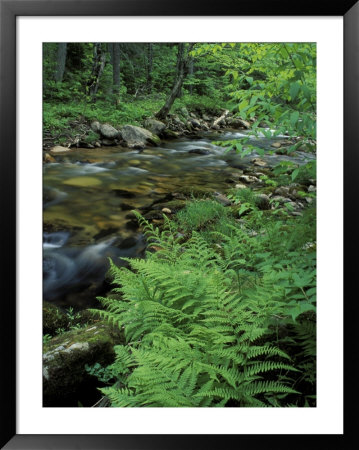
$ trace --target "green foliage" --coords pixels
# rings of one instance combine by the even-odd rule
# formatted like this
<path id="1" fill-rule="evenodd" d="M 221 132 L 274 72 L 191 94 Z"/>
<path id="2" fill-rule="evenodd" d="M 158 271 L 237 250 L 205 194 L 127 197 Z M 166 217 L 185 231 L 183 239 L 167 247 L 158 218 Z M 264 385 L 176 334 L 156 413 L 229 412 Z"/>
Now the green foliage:
<path id="1" fill-rule="evenodd" d="M 186 207 L 178 212 L 176 216 L 176 220 L 180 228 L 181 229 L 187 232 L 203 228 L 207 224 L 220 218 L 221 216 L 226 215 L 227 211 L 224 206 L 216 201 L 212 200 L 194 200 L 186 205 Z"/>
<path id="2" fill-rule="evenodd" d="M 231 69 L 226 73 L 232 76 L 232 90 L 233 108 L 242 119 L 255 118 L 252 133 L 264 123 L 269 127 L 275 122 L 276 133 L 284 132 L 294 136 L 301 136 L 312 139 L 316 139 L 316 108 L 316 44 L 297 43 L 259 44 L 254 44 L 240 44 L 240 57 L 237 64 L 238 69 Z"/>
<path id="3" fill-rule="evenodd" d="M 52 338 L 52 336 L 48 334 L 44 334 L 46 335 L 43 335 L 43 344 L 45 344 L 51 340 Z"/>
<path id="4" fill-rule="evenodd" d="M 120 103 L 116 108 L 109 102 L 103 102 L 99 101 L 94 104 L 89 104 L 85 101 L 81 103 L 77 102 L 65 103 L 44 103 L 43 108 L 43 116 L 44 130 L 54 133 L 68 133 L 73 134 L 73 128 L 70 122 L 82 117 L 89 122 L 96 120 L 108 123 L 116 127 L 130 123 L 136 125 L 140 125 L 144 118 L 152 115 L 161 106 L 162 101 L 158 100 L 139 100 L 134 103 Z"/>
<path id="5" fill-rule="evenodd" d="M 259 178 L 268 186 L 276 187 L 278 186 L 278 182 L 272 179 L 268 176 L 267 175 L 263 175 Z"/>
<path id="6" fill-rule="evenodd" d="M 81 317 L 80 313 L 75 313 L 73 307 L 69 307 L 66 311 L 66 315 L 70 324 L 72 324 L 75 320 L 80 318 Z"/>
<path id="7" fill-rule="evenodd" d="M 315 149 L 316 129 L 316 45 L 311 43 L 196 43 L 191 54 L 191 71 L 185 79 L 180 93 L 174 103 L 173 110 L 178 113 L 184 106 L 199 113 L 218 112 L 218 108 L 229 108 L 239 117 L 252 121 L 250 134 L 277 135 L 283 133 L 301 138 L 288 151 L 304 148 L 306 152 Z M 95 99 L 87 94 L 94 61 L 94 43 L 68 43 L 65 73 L 62 82 L 55 82 L 58 43 L 45 43 L 43 49 L 43 66 L 44 130 L 71 132 L 70 121 L 81 116 L 88 120 L 96 119 L 117 126 L 127 123 L 140 124 L 144 118 L 152 115 L 162 107 L 172 87 L 176 71 L 178 45 L 169 43 L 151 43 L 152 55 L 149 60 L 148 43 L 120 43 L 119 48 L 121 64 L 119 85 L 114 85 L 114 70 L 111 44 L 102 43 L 101 47 L 106 56 Z M 245 154 L 256 148 L 249 146 L 243 147 L 246 141 L 234 143 L 234 148 Z"/>
<path id="8" fill-rule="evenodd" d="M 234 189 L 230 190 L 228 194 L 227 193 L 228 198 L 232 199 L 235 203 L 247 203 L 252 206 L 256 206 L 256 195 L 251 188 L 245 188 L 243 189 Z"/>
<path id="9" fill-rule="evenodd" d="M 92 376 L 95 376 L 100 381 L 104 383 L 108 383 L 115 378 L 116 374 L 111 370 L 111 366 L 104 367 L 99 363 L 95 363 L 94 365 L 90 366 L 87 364 L 85 364 L 85 369 L 88 374 Z"/>
<path id="10" fill-rule="evenodd" d="M 218 113 L 218 110 L 225 107 L 225 102 L 224 102 L 220 91 L 214 91 L 210 96 L 204 95 L 189 95 L 188 93 L 184 95 L 180 98 L 175 100 L 174 107 L 173 105 L 174 112 L 179 113 L 181 112 L 181 108 L 186 107 L 191 111 L 195 111 L 200 114 L 207 113 Z"/>
<path id="11" fill-rule="evenodd" d="M 312 180 L 316 180 L 316 161 L 314 160 L 299 166 L 290 161 L 282 161 L 275 166 L 273 172 L 279 184 L 284 185 L 288 185 L 294 182 L 305 184 L 310 184 Z"/>
<path id="12" fill-rule="evenodd" d="M 305 221 L 288 223 L 264 215 L 261 211 L 253 210 L 245 224 L 240 225 L 223 215 L 216 221 L 207 221 L 208 230 L 194 231 L 194 226 L 187 242 L 180 244 L 177 237 L 178 223 L 166 219 L 163 229 L 159 230 L 139 216 L 148 240 L 161 250 L 154 253 L 148 252 L 146 260 L 126 259 L 131 268 L 118 268 L 111 262 L 111 271 L 116 292 L 121 293 L 121 301 L 110 298 L 99 298 L 105 309 L 96 312 L 104 319 L 124 329 L 127 344 L 115 347 L 117 358 L 109 370 L 116 375 L 116 382 L 101 391 L 110 399 L 112 406 L 210 407 L 233 406 L 286 406 L 291 403 L 303 406 L 304 402 L 298 390 L 304 379 L 301 370 L 313 361 L 315 350 L 315 334 L 301 330 L 301 324 L 309 325 L 305 315 L 315 311 L 315 255 L 310 249 L 303 251 L 302 240 L 310 239 Z M 190 208 L 202 210 L 204 201 L 195 201 Z M 286 340 L 279 335 L 282 329 L 288 330 Z"/>

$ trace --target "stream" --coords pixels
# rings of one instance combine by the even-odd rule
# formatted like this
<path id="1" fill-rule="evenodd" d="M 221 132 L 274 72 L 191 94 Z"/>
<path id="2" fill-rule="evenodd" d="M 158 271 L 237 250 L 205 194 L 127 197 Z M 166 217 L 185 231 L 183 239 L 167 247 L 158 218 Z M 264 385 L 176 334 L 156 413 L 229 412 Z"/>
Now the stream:
<path id="1" fill-rule="evenodd" d="M 203 133 L 194 139 L 184 138 L 163 142 L 157 147 L 149 147 L 141 151 L 117 147 L 108 147 L 93 149 L 75 149 L 61 157 L 61 161 L 44 165 L 43 176 L 43 221 L 44 225 L 43 244 L 43 299 L 64 308 L 73 307 L 77 310 L 97 305 L 96 296 L 108 291 L 109 285 L 105 277 L 110 256 L 117 265 L 124 264 L 122 257 L 142 257 L 147 244 L 130 212 L 135 209 L 143 213 L 151 211 L 156 204 L 164 205 L 175 198 L 176 194 L 184 190 L 201 189 L 208 192 L 223 192 L 233 185 L 229 181 L 235 170 L 252 167 L 251 160 L 256 156 L 255 152 L 243 158 L 234 151 L 226 152 L 224 148 L 210 143 L 214 141 L 236 139 L 245 136 L 245 132 L 227 131 L 220 134 Z M 295 157 L 275 154 L 260 157 L 271 167 L 284 160 L 302 164 L 315 157 L 309 154 L 297 152 Z M 250 138 L 252 144 L 267 150 L 273 150 L 270 143 L 286 140 L 285 135 L 273 138 Z"/>

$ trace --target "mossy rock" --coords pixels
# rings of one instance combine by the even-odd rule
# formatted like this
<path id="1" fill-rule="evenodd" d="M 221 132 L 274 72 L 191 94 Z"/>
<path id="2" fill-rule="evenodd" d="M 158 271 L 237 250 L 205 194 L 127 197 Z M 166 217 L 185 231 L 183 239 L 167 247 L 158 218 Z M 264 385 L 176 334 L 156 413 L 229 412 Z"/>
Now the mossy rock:
<path id="1" fill-rule="evenodd" d="M 144 218 L 151 221 L 155 219 L 161 219 L 162 217 L 162 213 L 159 211 L 152 210 L 144 214 Z"/>
<path id="2" fill-rule="evenodd" d="M 168 139 L 174 139 L 179 137 L 179 133 L 172 130 L 168 128 L 163 131 L 163 136 Z"/>
<path id="3" fill-rule="evenodd" d="M 56 330 L 61 328 L 66 329 L 68 326 L 68 319 L 65 313 L 55 306 L 47 302 L 43 302 L 43 333 L 44 335 L 48 334 L 52 336 L 56 334 Z"/>
<path id="4" fill-rule="evenodd" d="M 103 322 L 100 321 L 95 324 L 90 325 L 84 328 L 66 332 L 52 339 L 43 346 L 43 402 L 44 406 L 72 406 L 80 397 L 79 392 L 84 392 L 84 386 L 90 386 L 94 389 L 94 379 L 85 371 L 85 365 L 93 366 L 97 362 L 104 367 L 112 363 L 115 357 L 114 346 L 125 342 L 122 331 Z"/>
<path id="5" fill-rule="evenodd" d="M 237 218 L 239 217 L 239 213 L 241 206 L 241 204 L 236 204 L 229 206 L 227 210 L 228 210 L 233 217 Z"/>
<path id="6" fill-rule="evenodd" d="M 176 199 L 168 201 L 159 203 L 153 205 L 153 210 L 157 212 L 157 211 L 161 211 L 161 217 L 153 217 L 157 219 L 162 218 L 162 210 L 163 208 L 167 208 L 171 210 L 172 213 L 176 212 L 185 207 L 187 201 Z"/>
<path id="7" fill-rule="evenodd" d="M 214 189 L 207 187 L 189 186 L 185 186 L 178 189 L 177 192 L 184 195 L 189 198 L 193 197 L 198 198 L 209 197 L 213 195 Z"/>
<path id="8" fill-rule="evenodd" d="M 256 193 L 262 193 L 268 195 L 273 194 L 274 192 L 277 188 L 277 186 L 266 186 L 265 188 L 261 189 Z"/>
<path id="9" fill-rule="evenodd" d="M 152 134 L 151 138 L 148 139 L 150 143 L 152 143 L 154 145 L 159 145 L 161 143 L 161 139 L 155 134 Z"/>

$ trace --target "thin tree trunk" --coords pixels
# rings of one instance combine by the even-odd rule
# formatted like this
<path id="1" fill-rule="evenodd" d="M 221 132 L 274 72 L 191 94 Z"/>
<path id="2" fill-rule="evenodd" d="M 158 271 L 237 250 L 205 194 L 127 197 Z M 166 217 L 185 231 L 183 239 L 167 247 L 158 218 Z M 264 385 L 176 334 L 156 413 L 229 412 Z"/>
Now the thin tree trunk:
<path id="1" fill-rule="evenodd" d="M 113 57 L 112 61 L 113 71 L 113 92 L 117 97 L 120 91 L 120 44 L 118 43 L 113 43 Z M 118 100 L 117 98 L 116 101 Z"/>
<path id="2" fill-rule="evenodd" d="M 58 82 L 62 82 L 65 70 L 66 59 L 67 49 L 67 43 L 59 43 L 58 46 L 57 57 L 57 61 L 55 75 L 55 81 Z"/>
<path id="3" fill-rule="evenodd" d="M 189 44 L 189 45 L 185 52 L 185 46 L 184 42 L 179 44 L 177 59 L 176 70 L 176 74 L 173 86 L 169 96 L 167 99 L 165 104 L 157 114 L 156 112 L 156 117 L 161 120 L 165 119 L 169 112 L 175 100 L 180 94 L 183 82 L 188 72 L 190 56 L 189 54 L 195 44 Z"/>
<path id="4" fill-rule="evenodd" d="M 151 93 L 152 89 L 152 78 L 153 58 L 153 45 L 152 43 L 148 43 L 147 46 L 147 80 L 146 84 L 148 94 L 149 93 Z"/>
<path id="5" fill-rule="evenodd" d="M 177 59 L 176 72 L 178 77 L 181 77 L 183 69 L 184 55 L 185 44 L 183 43 L 179 43 L 178 46 L 178 52 Z M 182 82 L 177 93 L 177 98 L 181 98 L 182 96 L 182 88 L 183 80 L 182 78 Z"/>
<path id="6" fill-rule="evenodd" d="M 189 64 L 188 74 L 192 77 L 194 72 L 194 64 L 193 59 L 194 58 L 190 57 Z M 193 88 L 192 81 L 189 87 L 190 94 L 192 97 L 193 92 Z"/>
<path id="7" fill-rule="evenodd" d="M 94 43 L 94 53 L 92 71 L 89 80 L 87 84 L 87 92 L 90 96 L 93 102 L 97 101 L 96 100 L 96 96 L 99 86 L 100 79 L 103 72 L 106 60 L 106 54 L 102 48 L 101 43 Z"/>

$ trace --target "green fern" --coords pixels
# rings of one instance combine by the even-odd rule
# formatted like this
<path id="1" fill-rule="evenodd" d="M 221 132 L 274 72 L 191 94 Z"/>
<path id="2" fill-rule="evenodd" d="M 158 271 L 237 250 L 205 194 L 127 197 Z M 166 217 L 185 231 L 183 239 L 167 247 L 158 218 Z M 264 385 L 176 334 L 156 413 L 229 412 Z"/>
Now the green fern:
<path id="1" fill-rule="evenodd" d="M 228 405 L 253 407 L 289 405 L 299 393 L 295 387 L 298 372 L 305 366 L 292 364 L 292 359 L 283 347 L 290 348 L 285 341 L 278 338 L 278 326 L 291 326 L 297 333 L 295 360 L 301 357 L 301 363 L 306 364 L 315 360 L 313 344 L 313 329 L 306 331 L 291 319 L 293 303 L 313 302 L 313 260 L 309 253 L 300 254 L 293 251 L 284 255 L 281 247 L 273 249 L 272 235 L 283 227 L 269 225 L 255 232 L 251 220 L 245 225 L 232 223 L 205 233 L 193 231 L 187 242 L 179 244 L 177 224 L 166 218 L 161 231 L 137 214 L 149 244 L 156 247 L 157 252 L 147 252 L 147 259 L 126 259 L 130 268 L 118 268 L 111 261 L 110 272 L 121 299 L 99 298 L 105 310 L 96 311 L 102 318 L 124 329 L 127 345 L 115 347 L 117 358 L 110 370 L 119 374 L 113 386 L 101 389 L 115 407 L 222 407 Z"/>

